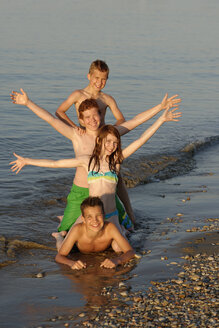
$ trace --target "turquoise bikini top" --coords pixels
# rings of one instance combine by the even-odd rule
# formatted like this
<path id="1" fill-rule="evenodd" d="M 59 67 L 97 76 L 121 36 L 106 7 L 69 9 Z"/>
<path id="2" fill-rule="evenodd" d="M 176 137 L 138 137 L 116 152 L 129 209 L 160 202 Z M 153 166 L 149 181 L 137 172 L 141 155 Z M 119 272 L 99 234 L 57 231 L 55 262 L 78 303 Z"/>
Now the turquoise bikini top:
<path id="1" fill-rule="evenodd" d="M 88 184 L 92 183 L 98 180 L 103 179 L 106 181 L 117 184 L 118 180 L 118 177 L 116 173 L 114 172 L 108 171 L 104 173 L 100 172 L 93 171 L 89 171 L 88 174 Z"/>

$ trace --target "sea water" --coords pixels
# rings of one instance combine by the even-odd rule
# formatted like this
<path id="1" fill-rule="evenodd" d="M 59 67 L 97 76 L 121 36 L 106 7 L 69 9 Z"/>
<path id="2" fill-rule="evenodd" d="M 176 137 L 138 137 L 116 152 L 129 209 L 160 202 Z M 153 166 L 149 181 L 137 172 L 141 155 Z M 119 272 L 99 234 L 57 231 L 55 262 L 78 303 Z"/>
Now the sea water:
<path id="1" fill-rule="evenodd" d="M 56 270 L 60 269 L 54 262 L 54 251 L 48 250 L 33 251 L 32 256 L 21 243 L 20 248 L 12 244 L 11 258 L 6 251 L 10 241 L 32 242 L 54 248 L 54 241 L 50 235 L 57 227 L 56 216 L 63 213 L 65 206 L 65 200 L 70 190 L 74 174 L 74 169 L 50 169 L 31 167 L 26 167 L 17 175 L 9 171 L 9 162 L 14 160 L 13 152 L 26 157 L 55 159 L 68 158 L 74 156 L 71 142 L 59 134 L 25 107 L 11 104 L 9 94 L 14 90 L 24 89 L 32 100 L 53 114 L 61 103 L 73 90 L 85 87 L 88 83 L 87 76 L 90 63 L 98 58 L 106 61 L 110 69 L 109 77 L 104 91 L 115 98 L 119 107 L 127 120 L 135 115 L 160 103 L 166 92 L 171 96 L 177 94 L 183 99 L 180 108 L 183 115 L 179 122 L 169 122 L 164 124 L 155 135 L 130 158 L 123 164 L 123 173 L 125 181 L 130 188 L 129 193 L 138 224 L 136 234 L 140 241 L 146 237 L 152 239 L 163 219 L 176 210 L 167 208 L 165 201 L 172 193 L 182 193 L 208 183 L 213 183 L 213 191 L 208 194 L 209 207 L 216 216 L 216 205 L 218 201 L 218 187 L 219 101 L 218 90 L 219 74 L 218 70 L 219 48 L 217 32 L 219 28 L 218 10 L 219 6 L 216 0 L 209 2 L 203 0 L 167 1 L 103 1 L 95 0 L 87 2 L 65 0 L 61 2 L 52 0 L 40 1 L 26 0 L 1 2 L 0 18 L 1 70 L 0 78 L 1 112 L 1 166 L 0 170 L 1 186 L 1 236 L 3 243 L 1 250 L 1 262 L 11 264 L 2 268 L 0 274 L 2 278 L 18 276 L 22 284 L 33 285 L 34 265 L 52 275 L 32 292 L 31 300 L 37 300 L 44 290 L 49 298 L 50 292 L 49 286 L 54 289 L 57 282 Z M 14 298 L 14 290 L 18 290 L 23 298 L 27 297 L 29 291 L 20 290 L 16 279 L 16 288 L 12 285 L 11 290 L 3 291 L 2 305 L 7 309 L 7 298 L 16 306 L 17 302 Z M 122 143 L 124 147 L 134 140 L 156 120 L 152 119 L 122 138 Z M 66 305 L 70 299 L 77 300 L 77 282 L 65 296 Z M 67 111 L 72 120 L 77 121 L 74 107 Z M 108 108 L 106 122 L 111 124 L 115 121 Z M 60 285 L 64 288 L 69 284 L 62 277 Z M 20 314 L 23 310 L 16 308 L 15 314 Z M 176 185 L 183 185 L 182 190 Z M 29 278 L 25 277 L 25 271 Z"/>

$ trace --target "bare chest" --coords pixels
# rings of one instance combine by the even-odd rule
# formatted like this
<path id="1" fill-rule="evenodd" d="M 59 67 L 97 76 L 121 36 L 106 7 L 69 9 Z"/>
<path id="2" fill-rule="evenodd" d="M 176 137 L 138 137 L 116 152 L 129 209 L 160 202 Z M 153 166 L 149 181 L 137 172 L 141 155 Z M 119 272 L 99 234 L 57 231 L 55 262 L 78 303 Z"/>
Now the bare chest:
<path id="1" fill-rule="evenodd" d="M 72 141 L 75 154 L 76 157 L 82 156 L 84 155 L 91 156 L 92 153 L 94 149 L 95 143 L 96 138 L 92 136 L 87 135 L 83 135 L 81 136 L 77 135 Z"/>
<path id="2" fill-rule="evenodd" d="M 111 240 L 103 240 L 99 239 L 94 241 L 90 241 L 84 240 L 78 241 L 77 246 L 80 252 L 85 253 L 96 252 L 100 252 L 106 250 L 111 244 Z"/>

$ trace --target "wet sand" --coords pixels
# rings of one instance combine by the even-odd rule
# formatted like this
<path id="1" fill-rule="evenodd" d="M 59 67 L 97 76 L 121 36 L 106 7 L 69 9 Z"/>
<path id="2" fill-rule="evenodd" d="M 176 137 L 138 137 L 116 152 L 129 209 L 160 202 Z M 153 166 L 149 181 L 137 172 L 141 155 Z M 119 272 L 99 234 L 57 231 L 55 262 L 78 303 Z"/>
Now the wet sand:
<path id="1" fill-rule="evenodd" d="M 164 215 L 171 209 L 171 213 L 175 212 L 174 216 L 166 216 L 164 220 L 156 225 L 153 232 L 144 237 L 139 225 L 130 238 L 132 244 L 136 246 L 137 253 L 142 258 L 134 259 L 125 265 L 114 270 L 100 269 L 98 264 L 107 256 L 113 256 L 112 252 L 108 251 L 94 256 L 89 255 L 73 254 L 73 257 L 79 257 L 88 263 L 88 269 L 78 272 L 74 272 L 67 267 L 54 263 L 54 242 L 51 237 L 48 245 L 44 247 L 36 243 L 30 244 L 7 240 L 1 237 L 1 254 L 6 249 L 7 260 L 2 260 L 1 279 L 4 283 L 1 289 L 1 327 L 105 327 L 216 327 L 216 290 L 217 286 L 215 274 L 218 261 L 218 228 L 219 218 L 210 216 L 200 219 L 194 219 L 196 215 L 192 206 L 193 197 L 198 196 L 198 202 L 200 207 L 207 194 L 206 192 L 191 194 L 178 192 L 167 195 L 160 199 Z M 153 213 L 160 212 L 160 207 L 153 208 L 153 198 L 156 205 L 158 195 L 153 193 L 156 186 L 151 184 L 149 194 Z M 159 190 L 163 195 L 165 188 L 171 184 L 176 185 L 176 180 L 163 183 Z M 211 277 L 203 283 L 202 272 L 197 269 L 203 264 L 206 271 L 204 277 Z M 207 307 L 202 314 L 202 322 L 198 315 L 200 309 L 205 303 Z M 193 218 L 191 223 L 187 221 L 186 216 Z M 191 272 L 197 278 L 191 278 Z M 197 292 L 191 292 L 195 287 Z M 210 307 L 212 311 L 207 315 Z"/>
<path id="2" fill-rule="evenodd" d="M 98 264 L 104 256 L 112 255 L 110 251 L 102 254 L 93 259 L 88 255 L 82 255 L 81 258 L 88 263 L 88 269 L 78 272 L 73 272 L 64 266 L 60 266 L 60 272 L 47 272 L 19 277 L 18 271 L 16 279 L 21 285 L 23 289 L 28 289 L 29 296 L 24 300 L 25 292 L 23 295 L 17 294 L 16 301 L 11 307 L 15 306 L 19 307 L 13 313 L 7 308 L 5 315 L 9 318 L 0 323 L 2 327 L 106 327 L 216 327 L 218 322 L 217 315 L 218 300 L 217 296 L 218 288 L 218 266 L 219 242 L 217 225 L 213 226 L 211 221 L 209 225 L 205 225 L 207 232 L 197 232 L 169 249 L 160 250 L 161 257 L 155 255 L 158 250 L 154 249 L 142 251 L 142 259 L 134 259 L 122 267 L 112 270 L 99 269 Z M 58 286 L 60 274 L 69 282 L 61 292 Z M 77 292 L 78 305 L 71 306 L 71 295 L 75 297 Z M 68 299 L 69 305 L 62 304 L 63 297 Z M 10 283 L 5 274 L 4 283 Z M 25 316 L 21 322 L 20 318 L 21 312 Z M 141 269 L 146 271 L 141 276 Z M 39 293 L 39 284 L 41 284 L 41 292 Z M 53 278 L 55 284 L 51 288 Z M 83 301 L 79 295 L 83 293 Z M 16 325 L 16 313 L 18 316 Z M 138 274 L 135 272 L 138 267 Z M 38 294 L 34 289 L 38 289 Z M 218 223 L 218 219 L 214 222 Z"/>

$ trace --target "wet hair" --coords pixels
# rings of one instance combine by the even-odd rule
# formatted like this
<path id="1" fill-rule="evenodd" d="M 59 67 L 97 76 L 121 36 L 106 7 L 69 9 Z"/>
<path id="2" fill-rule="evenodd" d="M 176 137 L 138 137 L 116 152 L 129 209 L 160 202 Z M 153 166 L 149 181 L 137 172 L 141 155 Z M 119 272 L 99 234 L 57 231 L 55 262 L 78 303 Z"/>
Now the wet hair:
<path id="1" fill-rule="evenodd" d="M 90 196 L 84 200 L 81 204 L 80 207 L 82 215 L 83 217 L 84 215 L 84 210 L 88 207 L 93 207 L 97 206 L 101 207 L 102 212 L 104 215 L 104 207 L 103 203 L 99 197 L 92 197 Z"/>
<path id="2" fill-rule="evenodd" d="M 92 170 L 93 171 L 94 169 L 99 172 L 100 168 L 100 156 L 102 148 L 103 143 L 108 134 L 110 134 L 114 135 L 117 139 L 118 144 L 116 149 L 113 153 L 109 155 L 108 160 L 109 158 L 109 168 L 111 172 L 113 172 L 117 173 L 117 170 L 116 165 L 122 163 L 124 158 L 123 158 L 121 146 L 121 140 L 120 135 L 118 131 L 114 126 L 110 125 L 105 125 L 100 128 L 98 135 L 96 139 L 95 147 L 91 156 L 88 167 L 89 171 L 91 167 L 91 163 L 93 165 Z"/>
<path id="3" fill-rule="evenodd" d="M 80 105 L 78 109 L 79 115 L 79 119 L 83 119 L 83 112 L 92 108 L 97 108 L 100 115 L 100 110 L 98 105 L 95 99 L 91 98 L 84 100 Z"/>
<path id="4" fill-rule="evenodd" d="M 98 59 L 94 61 L 93 61 L 90 66 L 89 71 L 90 74 L 92 74 L 94 70 L 97 70 L 101 72 L 106 72 L 107 74 L 107 78 L 109 74 L 109 69 L 108 65 L 103 61 Z"/>

